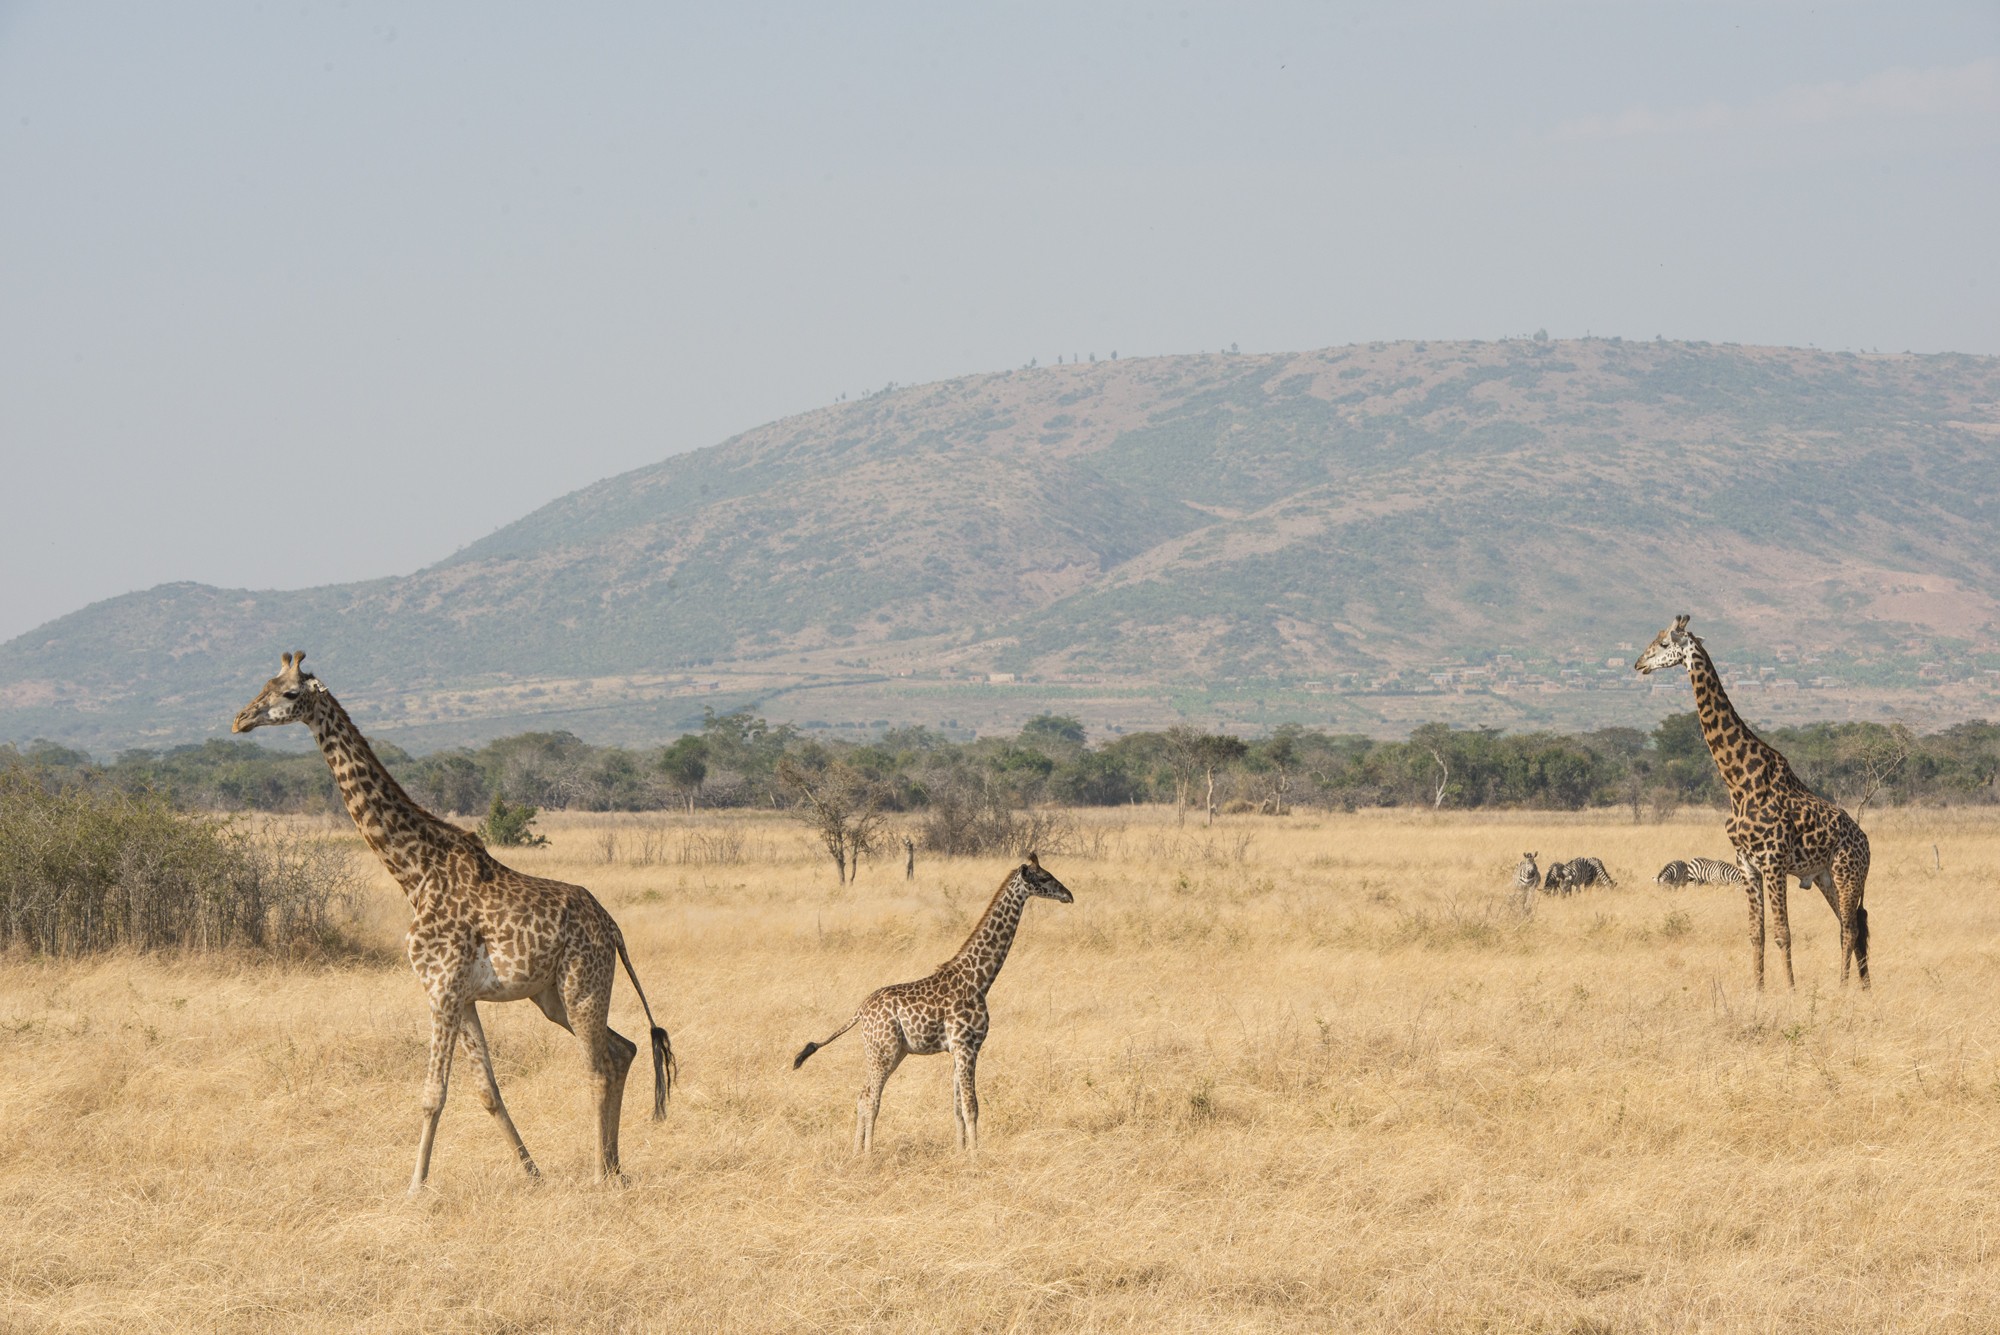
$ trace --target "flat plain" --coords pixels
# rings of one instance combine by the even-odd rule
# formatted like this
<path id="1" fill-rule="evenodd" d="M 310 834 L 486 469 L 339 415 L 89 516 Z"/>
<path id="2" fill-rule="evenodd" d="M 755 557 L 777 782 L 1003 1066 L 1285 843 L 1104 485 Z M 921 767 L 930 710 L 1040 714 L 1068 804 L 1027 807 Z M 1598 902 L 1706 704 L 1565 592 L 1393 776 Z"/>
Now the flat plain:
<path id="1" fill-rule="evenodd" d="M 505 851 L 515 866 L 590 886 L 618 918 L 683 1072 L 665 1122 L 651 1123 L 642 1065 L 626 1094 L 624 1187 L 592 1183 L 583 1084 L 573 1042 L 526 1003 L 484 1008 L 503 1092 L 546 1177 L 522 1177 L 458 1065 L 428 1192 L 406 1200 L 428 1023 L 420 991 L 397 954 L 403 901 L 342 822 L 322 825 L 366 861 L 355 953 L 328 960 L 146 956 L 0 960 L 0 1322 L 6 1331 L 1080 1330 L 1993 1331 L 2000 1317 L 2000 815 L 1963 809 L 1870 812 L 1874 990 L 1839 986 L 1838 931 L 1817 893 L 1792 895 L 1798 987 L 1752 990 L 1741 889 L 1655 887 L 1650 876 L 1671 856 L 1727 853 L 1714 812 L 1636 824 L 1615 815 L 1377 813 L 1198 818 L 1138 810 L 1083 815 L 1073 849 L 1043 854 L 1076 903 L 1033 902 L 992 996 L 993 1030 L 980 1064 L 983 1148 L 968 1158 L 954 1146 L 947 1057 L 911 1058 L 889 1084 L 872 1159 L 849 1153 L 861 1051 L 851 1034 L 793 1071 L 792 1054 L 840 1026 L 873 987 L 922 975 L 953 952 L 1008 868 L 1007 859 L 871 861 L 848 888 L 784 818 L 551 817 L 549 848 Z M 1520 851 L 1603 857 L 1620 885 L 1520 907 L 1510 877 Z M 636 999 L 620 980 L 613 1024 L 643 1038 Z"/>

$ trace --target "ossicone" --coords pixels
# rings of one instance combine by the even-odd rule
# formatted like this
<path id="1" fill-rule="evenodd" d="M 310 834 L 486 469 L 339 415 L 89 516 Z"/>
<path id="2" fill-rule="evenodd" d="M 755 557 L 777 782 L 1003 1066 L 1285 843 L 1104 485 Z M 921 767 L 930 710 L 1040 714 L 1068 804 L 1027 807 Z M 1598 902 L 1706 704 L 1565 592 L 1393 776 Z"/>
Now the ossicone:
<path id="1" fill-rule="evenodd" d="M 1674 628 L 1676 632 L 1685 632 L 1690 622 L 1690 614 L 1683 613 L 1677 617 L 1674 624 Z"/>

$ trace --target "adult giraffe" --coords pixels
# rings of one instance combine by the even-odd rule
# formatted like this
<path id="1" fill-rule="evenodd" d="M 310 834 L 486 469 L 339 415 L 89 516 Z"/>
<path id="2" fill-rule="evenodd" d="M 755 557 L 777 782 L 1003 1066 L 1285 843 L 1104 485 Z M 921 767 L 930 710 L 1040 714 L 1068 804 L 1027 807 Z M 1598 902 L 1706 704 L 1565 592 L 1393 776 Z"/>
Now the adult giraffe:
<path id="1" fill-rule="evenodd" d="M 1704 737 L 1730 796 L 1732 812 L 1724 827 L 1737 854 L 1748 898 L 1754 969 L 1758 989 L 1764 984 L 1764 899 L 1769 894 L 1773 934 L 1783 957 L 1787 986 L 1794 986 L 1787 904 L 1787 874 L 1818 886 L 1840 922 L 1843 984 L 1852 961 L 1863 989 L 1869 986 L 1867 914 L 1862 902 L 1870 863 L 1870 842 L 1855 820 L 1844 810 L 1807 789 L 1781 753 L 1757 736 L 1735 711 L 1701 639 L 1688 631 L 1689 615 L 1682 614 L 1640 654 L 1633 667 L 1644 675 L 1675 664 L 1687 666 Z"/>
<path id="2" fill-rule="evenodd" d="M 656 1084 L 654 1118 L 662 1118 L 675 1063 L 667 1033 L 653 1020 L 615 921 L 586 889 L 513 871 L 494 860 L 476 836 L 434 816 L 414 802 L 384 767 L 341 705 L 302 663 L 302 652 L 283 654 L 281 670 L 235 718 L 232 732 L 299 721 L 314 734 L 356 827 L 410 899 L 414 915 L 406 939 L 408 957 L 431 1002 L 432 1028 L 419 1146 L 410 1191 L 416 1195 L 425 1183 L 456 1044 L 478 1061 L 481 1102 L 495 1118 L 529 1176 L 540 1175 L 501 1099 L 475 1003 L 532 999 L 548 1018 L 577 1035 L 588 1067 L 598 1125 L 598 1176 L 619 1177 L 618 1132 L 625 1079 L 638 1047 L 608 1027 L 609 999 L 619 960 L 639 995 L 651 1032 Z"/>

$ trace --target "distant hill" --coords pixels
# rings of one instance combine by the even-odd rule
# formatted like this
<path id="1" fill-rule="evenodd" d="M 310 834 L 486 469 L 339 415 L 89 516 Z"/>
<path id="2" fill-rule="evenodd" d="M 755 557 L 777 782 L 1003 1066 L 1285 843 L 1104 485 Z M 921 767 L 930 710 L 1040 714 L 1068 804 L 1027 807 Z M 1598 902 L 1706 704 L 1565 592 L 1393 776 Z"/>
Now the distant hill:
<path id="1" fill-rule="evenodd" d="M 245 591 L 176 583 L 95 604 L 0 645 L 0 738 L 46 737 L 104 752 L 214 736 L 288 648 L 299 647 L 370 724 L 415 747 L 542 727 L 613 741 L 658 738 L 738 703 L 801 722 L 1002 726 L 1049 706 L 1102 726 L 1149 726 L 1178 716 L 1249 726 L 1287 719 L 1377 731 L 1425 716 L 1517 726 L 1633 721 L 1686 705 L 1684 683 L 1653 696 L 1618 660 L 1682 610 L 1741 681 L 1766 683 L 1750 709 L 1790 715 L 1915 712 L 1919 721 L 2000 710 L 2000 568 L 1992 533 L 2000 502 L 2000 360 L 1957 355 L 1883 356 L 1683 343 L 1386 343 L 1294 354 L 1176 356 L 1018 370 L 884 392 L 789 418 L 571 493 L 435 565 L 403 577 L 296 591 Z"/>

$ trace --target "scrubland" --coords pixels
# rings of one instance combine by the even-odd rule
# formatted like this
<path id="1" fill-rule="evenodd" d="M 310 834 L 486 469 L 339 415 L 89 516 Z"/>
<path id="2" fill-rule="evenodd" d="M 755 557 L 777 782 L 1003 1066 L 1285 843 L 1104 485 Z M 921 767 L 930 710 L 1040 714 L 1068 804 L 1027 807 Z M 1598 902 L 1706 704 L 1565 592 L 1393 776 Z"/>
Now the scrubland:
<path id="1" fill-rule="evenodd" d="M 1649 878 L 1668 857 L 1727 851 L 1712 813 L 1636 825 L 1609 816 L 1374 814 L 1223 818 L 1213 829 L 1143 810 L 1085 817 L 1076 849 L 1043 856 L 1077 901 L 1034 901 L 991 998 L 994 1026 L 980 1065 L 983 1149 L 971 1158 L 955 1149 L 947 1057 L 911 1058 L 889 1084 L 872 1159 L 849 1154 L 861 1050 L 851 1034 L 793 1071 L 797 1048 L 834 1030 L 875 985 L 921 976 L 955 949 L 1007 868 L 1003 860 L 871 862 L 848 888 L 783 818 L 549 818 L 550 848 L 507 851 L 515 866 L 589 885 L 623 923 L 643 983 L 683 1062 L 667 1120 L 651 1123 L 643 1062 L 627 1092 L 622 1188 L 589 1180 L 590 1135 L 574 1042 L 525 1003 L 484 1009 L 503 1093 L 546 1178 L 527 1182 L 458 1068 L 428 1192 L 406 1200 L 428 1023 L 419 989 L 396 953 L 404 904 L 372 861 L 351 955 L 303 960 L 162 954 L 0 962 L 0 1326 L 9 1331 L 1074 1330 L 1993 1331 L 2000 1321 L 2000 818 L 1952 810 L 1871 813 L 1875 988 L 1839 987 L 1837 929 L 1817 893 L 1792 895 L 1798 989 L 1751 989 L 1744 898 L 1737 887 L 1656 888 Z M 1510 875 L 1521 850 L 1603 857 L 1620 886 L 1519 908 Z M 613 1023 L 642 1039 L 637 1002 L 621 979 Z"/>

